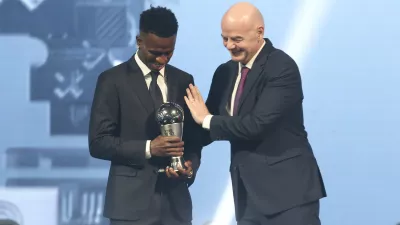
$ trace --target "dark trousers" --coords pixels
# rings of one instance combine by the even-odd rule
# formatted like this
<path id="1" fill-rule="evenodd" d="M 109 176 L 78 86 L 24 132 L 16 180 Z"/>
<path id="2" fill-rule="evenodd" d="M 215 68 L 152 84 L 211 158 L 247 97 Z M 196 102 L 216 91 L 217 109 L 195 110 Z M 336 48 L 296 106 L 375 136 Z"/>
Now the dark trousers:
<path id="1" fill-rule="evenodd" d="M 165 194 L 165 186 L 167 185 L 168 179 L 164 174 L 159 174 L 156 186 L 155 192 L 150 203 L 148 213 L 144 215 L 138 220 L 131 221 L 110 219 L 110 225 L 192 225 L 192 222 L 182 222 L 180 218 L 174 208 L 175 207 L 171 207 L 168 195 Z"/>
<path id="2" fill-rule="evenodd" d="M 319 201 L 317 201 L 298 206 L 274 215 L 272 216 L 267 216 L 259 212 L 252 201 L 248 196 L 245 187 L 241 178 L 240 177 L 239 170 L 235 170 L 232 179 L 238 189 L 238 193 L 241 193 L 240 199 L 239 203 L 243 205 L 243 210 L 240 217 L 237 222 L 238 225 L 321 225 L 319 217 Z"/>
<path id="3" fill-rule="evenodd" d="M 243 217 L 236 223 L 239 225 L 321 225 L 319 217 L 319 201 L 314 202 L 299 206 L 280 213 L 273 216 L 266 216 L 258 212 L 256 208 L 249 202 L 246 206 L 245 211 Z"/>

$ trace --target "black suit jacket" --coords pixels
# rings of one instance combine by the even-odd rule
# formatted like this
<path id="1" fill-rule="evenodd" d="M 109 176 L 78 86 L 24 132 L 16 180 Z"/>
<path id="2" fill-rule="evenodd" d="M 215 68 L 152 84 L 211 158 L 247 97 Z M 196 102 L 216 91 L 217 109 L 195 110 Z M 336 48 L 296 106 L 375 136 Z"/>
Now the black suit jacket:
<path id="1" fill-rule="evenodd" d="M 114 219 L 127 220 L 135 220 L 146 214 L 150 201 L 155 189 L 156 182 L 158 177 L 157 170 L 168 165 L 167 158 L 153 157 L 149 160 L 145 158 L 145 148 L 147 140 L 152 140 L 160 134 L 160 129 L 155 120 L 155 109 L 142 72 L 133 57 L 129 60 L 102 73 L 98 78 L 91 113 L 89 132 L 89 147 L 91 156 L 97 158 L 111 161 L 111 165 L 108 180 L 104 210 L 104 216 Z M 168 180 L 164 187 L 170 198 L 171 204 L 179 212 L 181 217 L 187 220 L 192 220 L 192 206 L 190 194 L 188 188 L 193 181 L 200 164 L 201 152 L 202 147 L 198 137 L 200 127 L 194 122 L 184 100 L 187 86 L 193 82 L 193 76 L 170 65 L 166 65 L 165 72 L 167 79 L 168 101 L 180 104 L 185 109 L 185 116 L 183 138 L 185 145 L 184 159 L 193 161 L 194 177 L 185 182 Z"/>
<path id="2" fill-rule="evenodd" d="M 257 57 L 247 78 L 239 105 L 238 114 L 230 117 L 227 111 L 238 72 L 238 62 L 229 61 L 219 66 L 215 72 L 206 105 L 213 116 L 210 123 L 206 144 L 216 140 L 228 140 L 231 144 L 231 170 L 237 217 L 241 216 L 241 209 L 244 192 L 237 183 L 239 176 L 243 182 L 248 194 L 260 211 L 267 215 L 271 215 L 301 204 L 319 199 L 326 196 L 324 185 L 303 124 L 303 112 L 302 105 L 303 95 L 300 74 L 297 66 L 294 60 L 282 51 L 275 48 L 269 40 L 265 38 L 266 44 Z"/>

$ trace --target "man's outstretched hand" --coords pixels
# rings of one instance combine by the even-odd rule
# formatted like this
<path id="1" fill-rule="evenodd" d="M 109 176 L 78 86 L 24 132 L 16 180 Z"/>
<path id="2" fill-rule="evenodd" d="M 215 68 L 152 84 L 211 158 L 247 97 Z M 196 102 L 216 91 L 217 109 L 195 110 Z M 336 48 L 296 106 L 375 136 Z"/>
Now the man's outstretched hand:
<path id="1" fill-rule="evenodd" d="M 205 104 L 200 92 L 197 87 L 191 84 L 190 83 L 189 88 L 186 89 L 187 94 L 184 98 L 193 118 L 197 124 L 201 125 L 203 122 L 206 116 L 211 115 L 208 110 L 208 109 Z"/>

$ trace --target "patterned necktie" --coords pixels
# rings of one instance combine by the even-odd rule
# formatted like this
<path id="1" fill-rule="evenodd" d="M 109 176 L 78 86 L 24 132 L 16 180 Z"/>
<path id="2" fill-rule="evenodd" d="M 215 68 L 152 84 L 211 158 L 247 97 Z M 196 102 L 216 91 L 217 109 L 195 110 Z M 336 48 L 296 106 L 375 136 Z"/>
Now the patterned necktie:
<path id="1" fill-rule="evenodd" d="M 242 66 L 241 72 L 241 76 L 240 80 L 235 97 L 234 103 L 233 114 L 234 115 L 238 114 L 237 113 L 239 102 L 242 95 L 245 83 L 248 73 L 250 69 L 244 66 Z"/>
<path id="2" fill-rule="evenodd" d="M 161 105 L 163 102 L 163 98 L 161 90 L 157 83 L 157 80 L 159 73 L 158 71 L 152 71 L 150 74 L 152 78 L 149 89 L 151 97 L 152 97 L 154 104 L 154 105 L 156 109 L 161 106 Z"/>

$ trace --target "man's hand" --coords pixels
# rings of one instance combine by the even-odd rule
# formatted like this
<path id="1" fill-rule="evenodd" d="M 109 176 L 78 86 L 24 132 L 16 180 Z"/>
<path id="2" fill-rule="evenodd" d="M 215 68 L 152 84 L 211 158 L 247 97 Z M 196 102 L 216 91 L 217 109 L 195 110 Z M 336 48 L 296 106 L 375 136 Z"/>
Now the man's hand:
<path id="1" fill-rule="evenodd" d="M 165 170 L 167 177 L 172 178 L 178 179 L 176 178 L 184 179 L 191 178 L 193 175 L 192 162 L 189 160 L 188 159 L 185 163 L 186 169 L 180 168 L 178 168 L 178 172 L 174 171 L 172 168 L 168 167 Z"/>
<path id="2" fill-rule="evenodd" d="M 186 89 L 187 95 L 188 96 L 184 96 L 185 101 L 191 113 L 193 118 L 197 124 L 201 125 L 207 115 L 211 115 L 208 110 L 208 109 L 205 104 L 200 92 L 197 87 L 196 87 L 191 84 L 190 83 L 189 88 Z"/>
<path id="3" fill-rule="evenodd" d="M 150 152 L 152 156 L 158 156 L 162 157 L 173 156 L 182 156 L 184 148 L 183 149 L 184 144 L 179 137 L 173 136 L 161 136 L 161 135 L 156 138 L 150 142 Z"/>

